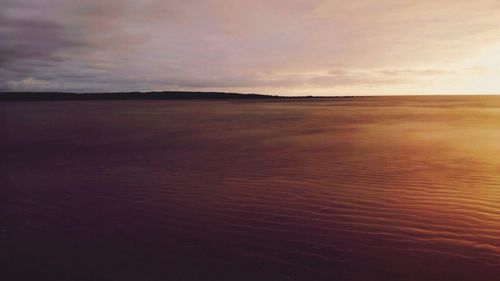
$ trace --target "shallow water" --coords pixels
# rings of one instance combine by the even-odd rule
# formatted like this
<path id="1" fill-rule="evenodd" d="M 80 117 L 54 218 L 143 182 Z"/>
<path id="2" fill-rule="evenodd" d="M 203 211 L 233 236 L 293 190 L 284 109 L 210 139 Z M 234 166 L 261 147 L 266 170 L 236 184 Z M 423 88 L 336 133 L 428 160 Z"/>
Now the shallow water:
<path id="1" fill-rule="evenodd" d="M 375 98 L 263 101 L 125 101 L 37 102 L 0 102 L 0 276 L 2 280 L 339 280 L 421 281 L 436 280 L 499 280 L 500 272 L 500 97 L 379 97 Z"/>

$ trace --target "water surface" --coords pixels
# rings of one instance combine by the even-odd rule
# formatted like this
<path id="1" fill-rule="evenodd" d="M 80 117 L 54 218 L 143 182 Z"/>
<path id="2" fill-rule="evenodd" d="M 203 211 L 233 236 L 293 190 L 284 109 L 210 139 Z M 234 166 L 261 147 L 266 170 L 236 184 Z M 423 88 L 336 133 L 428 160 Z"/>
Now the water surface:
<path id="1" fill-rule="evenodd" d="M 2 280 L 334 280 L 426 281 L 497 280 L 500 273 L 500 97 L 381 97 L 375 98 L 261 101 L 93 101 L 67 102 L 0 102 L 0 276 Z"/>

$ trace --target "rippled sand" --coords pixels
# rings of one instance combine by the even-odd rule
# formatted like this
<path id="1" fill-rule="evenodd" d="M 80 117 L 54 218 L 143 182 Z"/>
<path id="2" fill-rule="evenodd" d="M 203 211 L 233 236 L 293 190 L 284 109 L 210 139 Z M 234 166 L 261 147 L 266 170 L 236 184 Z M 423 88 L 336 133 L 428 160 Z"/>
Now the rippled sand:
<path id="1" fill-rule="evenodd" d="M 0 275 L 2 280 L 298 280 L 422 281 L 500 280 L 500 97 L 380 97 L 375 98 L 268 101 L 161 101 L 5 102 L 0 104 Z"/>

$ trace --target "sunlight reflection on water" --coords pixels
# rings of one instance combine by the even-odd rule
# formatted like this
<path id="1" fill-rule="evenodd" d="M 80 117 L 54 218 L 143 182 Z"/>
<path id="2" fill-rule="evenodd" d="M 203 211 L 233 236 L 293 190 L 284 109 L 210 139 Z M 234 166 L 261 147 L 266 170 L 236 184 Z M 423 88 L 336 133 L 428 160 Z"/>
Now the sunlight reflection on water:
<path id="1" fill-rule="evenodd" d="M 495 280 L 500 274 L 500 141 L 500 97 L 380 97 L 376 98 L 272 101 L 149 101 L 0 103 L 2 207 L 1 261 L 7 273 L 34 279 L 149 280 L 376 280 Z"/>

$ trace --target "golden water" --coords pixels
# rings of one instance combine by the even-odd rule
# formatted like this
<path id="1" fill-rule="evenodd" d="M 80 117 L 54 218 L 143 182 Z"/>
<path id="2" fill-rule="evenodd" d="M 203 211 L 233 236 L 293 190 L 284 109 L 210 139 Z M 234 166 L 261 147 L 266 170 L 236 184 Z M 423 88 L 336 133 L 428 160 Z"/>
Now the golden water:
<path id="1" fill-rule="evenodd" d="M 0 261 L 7 274 L 34 280 L 176 280 L 455 280 L 500 280 L 500 109 L 500 97 L 378 97 L 374 98 L 261 101 L 149 101 L 0 103 L 1 203 Z"/>

